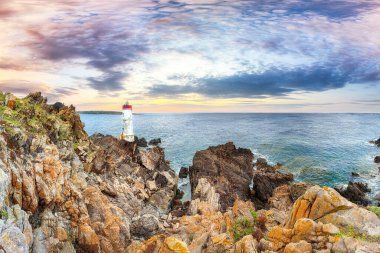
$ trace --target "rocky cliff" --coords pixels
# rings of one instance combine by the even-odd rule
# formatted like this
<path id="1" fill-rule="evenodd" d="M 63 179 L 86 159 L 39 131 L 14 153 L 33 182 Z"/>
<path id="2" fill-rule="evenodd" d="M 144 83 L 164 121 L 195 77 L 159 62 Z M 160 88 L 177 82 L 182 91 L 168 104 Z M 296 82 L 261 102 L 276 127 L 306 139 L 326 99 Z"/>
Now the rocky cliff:
<path id="1" fill-rule="evenodd" d="M 39 92 L 22 99 L 18 99 L 10 94 L 1 94 L 0 101 L 1 122 L 2 130 L 0 137 L 0 203 L 1 207 L 0 238 L 0 251 L 12 252 L 125 252 L 133 239 L 144 239 L 163 230 L 161 216 L 166 215 L 176 194 L 177 177 L 166 161 L 161 147 L 138 149 L 136 143 L 130 143 L 107 136 L 99 135 L 89 138 L 83 129 L 83 125 L 73 107 L 68 107 L 61 104 L 49 105 Z"/>
<path id="2" fill-rule="evenodd" d="M 149 144 L 139 139 L 132 143 L 99 134 L 89 137 L 84 130 L 84 126 L 74 108 L 58 103 L 51 105 L 38 92 L 19 100 L 10 94 L 0 94 L 0 252 L 66 252 L 110 252 L 153 253 L 190 252 L 194 253 L 213 252 L 286 252 L 334 253 L 347 252 L 380 252 L 380 222 L 378 208 L 366 208 L 350 202 L 334 189 L 293 182 L 293 175 L 282 172 L 280 165 L 272 166 L 260 158 L 254 165 L 254 156 L 250 150 L 237 147 L 232 143 L 212 147 L 196 153 L 189 171 L 192 194 L 192 201 L 185 203 L 180 202 L 177 187 L 178 178 L 165 159 L 164 150 L 158 146 L 156 140 Z M 351 191 L 342 191 L 343 195 L 354 198 Z"/>

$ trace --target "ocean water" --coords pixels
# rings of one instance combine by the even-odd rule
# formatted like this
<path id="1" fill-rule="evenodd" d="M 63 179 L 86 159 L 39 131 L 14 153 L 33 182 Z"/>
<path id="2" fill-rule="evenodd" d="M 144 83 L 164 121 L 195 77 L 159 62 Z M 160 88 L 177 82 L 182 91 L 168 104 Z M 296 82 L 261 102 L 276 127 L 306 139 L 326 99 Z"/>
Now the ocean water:
<path id="1" fill-rule="evenodd" d="M 134 114 L 134 124 L 135 134 L 148 140 L 159 137 L 163 140 L 161 146 L 165 149 L 166 159 L 171 161 L 171 167 L 178 172 L 181 166 L 189 166 L 196 151 L 204 149 L 210 146 L 233 141 L 237 146 L 251 149 L 256 158 L 261 157 L 265 158 L 271 163 L 280 163 L 284 165 L 283 170 L 292 172 L 297 180 L 331 187 L 347 184 L 349 180 L 367 182 L 372 189 L 372 196 L 380 192 L 380 175 L 378 167 L 373 161 L 375 155 L 380 155 L 380 149 L 368 142 L 380 137 L 380 114 L 269 114 L 247 113 L 204 113 L 200 114 Z M 81 118 L 89 135 L 100 133 L 118 136 L 121 132 L 121 115 L 99 114 L 81 114 Z M 180 180 L 180 185 L 186 192 L 185 198 L 189 198 L 188 180 Z M 359 172 L 360 177 L 351 177 L 351 171 Z"/>

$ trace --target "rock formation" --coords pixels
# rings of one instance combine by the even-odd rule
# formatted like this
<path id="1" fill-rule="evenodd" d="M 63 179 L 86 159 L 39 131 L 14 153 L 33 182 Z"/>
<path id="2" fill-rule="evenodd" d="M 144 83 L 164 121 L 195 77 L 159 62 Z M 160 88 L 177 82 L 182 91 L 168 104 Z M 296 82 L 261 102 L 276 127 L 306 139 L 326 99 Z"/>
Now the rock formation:
<path id="1" fill-rule="evenodd" d="M 366 197 L 366 193 L 371 192 L 371 191 L 366 183 L 358 182 L 351 182 L 351 180 L 346 188 L 335 188 L 341 195 L 352 202 L 353 202 L 360 205 L 367 206 L 370 202 L 370 200 Z"/>
<path id="2" fill-rule="evenodd" d="M 192 195 L 192 199 L 197 199 L 204 200 L 203 196 L 206 190 L 201 188 L 207 188 L 207 191 L 215 192 L 211 194 L 218 199 L 222 211 L 233 205 L 234 201 L 238 198 L 242 200 L 246 200 L 250 199 L 250 190 L 249 186 L 251 183 L 253 175 L 253 166 L 252 168 L 253 154 L 249 149 L 238 148 L 231 142 L 222 145 L 208 148 L 208 149 L 196 152 L 196 153 L 193 159 L 193 165 L 191 166 L 189 171 Z"/>
<path id="3" fill-rule="evenodd" d="M 274 189 L 281 185 L 288 184 L 293 180 L 293 174 L 286 174 L 279 172 L 281 165 L 277 165 L 273 166 L 269 165 L 266 160 L 261 158 L 257 160 L 256 165 L 256 169 L 253 175 L 253 188 L 255 195 L 255 197 L 264 203 L 266 203 L 272 194 Z"/>

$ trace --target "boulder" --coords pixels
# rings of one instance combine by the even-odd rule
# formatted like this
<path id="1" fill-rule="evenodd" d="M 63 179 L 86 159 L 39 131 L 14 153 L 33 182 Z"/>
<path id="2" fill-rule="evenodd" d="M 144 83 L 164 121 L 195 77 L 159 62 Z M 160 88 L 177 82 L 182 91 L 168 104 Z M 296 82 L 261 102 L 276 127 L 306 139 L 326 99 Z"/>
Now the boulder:
<path id="1" fill-rule="evenodd" d="M 298 199 L 293 206 L 290 216 L 286 224 L 286 228 L 293 228 L 295 223 L 302 218 L 308 218 L 315 221 L 319 221 L 325 223 L 332 223 L 340 228 L 347 227 L 351 227 L 364 234 L 371 235 L 380 235 L 380 219 L 373 213 L 352 203 L 340 195 L 336 190 L 326 187 L 313 186 L 305 192 L 305 194 Z"/>
<path id="2" fill-rule="evenodd" d="M 380 163 L 380 156 L 375 156 L 374 161 L 376 163 Z"/>
<path id="3" fill-rule="evenodd" d="M 309 243 L 303 240 L 300 241 L 296 243 L 291 243 L 287 244 L 284 250 L 284 253 L 312 253 L 312 245 Z"/>
<path id="4" fill-rule="evenodd" d="M 234 201 L 238 198 L 244 200 L 250 199 L 250 188 L 249 186 L 252 180 L 253 172 L 252 166 L 253 156 L 252 152 L 248 149 L 238 148 L 231 142 L 221 145 L 207 148 L 209 149 L 196 152 L 196 153 L 193 159 L 193 164 L 190 168 L 189 173 L 190 177 L 191 189 L 193 195 L 192 200 L 197 198 L 196 190 L 201 179 L 206 180 L 214 189 L 216 193 L 220 196 L 219 203 L 222 211 L 225 211 L 228 207 L 233 205 Z"/>

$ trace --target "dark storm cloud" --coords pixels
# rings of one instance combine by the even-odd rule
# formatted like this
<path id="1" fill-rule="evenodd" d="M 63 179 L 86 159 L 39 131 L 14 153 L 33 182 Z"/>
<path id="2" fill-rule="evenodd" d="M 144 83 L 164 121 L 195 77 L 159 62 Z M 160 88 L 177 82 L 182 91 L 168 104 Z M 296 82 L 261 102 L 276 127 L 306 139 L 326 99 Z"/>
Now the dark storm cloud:
<path id="1" fill-rule="evenodd" d="M 196 93 L 210 97 L 222 97 L 226 98 L 243 97 L 249 97 L 256 98 L 272 96 L 283 96 L 295 91 L 322 91 L 340 88 L 351 82 L 361 82 L 380 81 L 380 75 L 376 74 L 358 72 L 359 64 L 351 63 L 345 63 L 348 65 L 336 66 L 329 66 L 319 65 L 308 67 L 304 67 L 293 69 L 270 69 L 261 73 L 243 73 L 231 76 L 214 78 L 210 77 L 202 78 L 197 80 L 198 85 L 188 85 L 184 86 L 180 85 L 155 85 L 149 88 L 148 94 L 155 96 L 166 96 Z"/>

